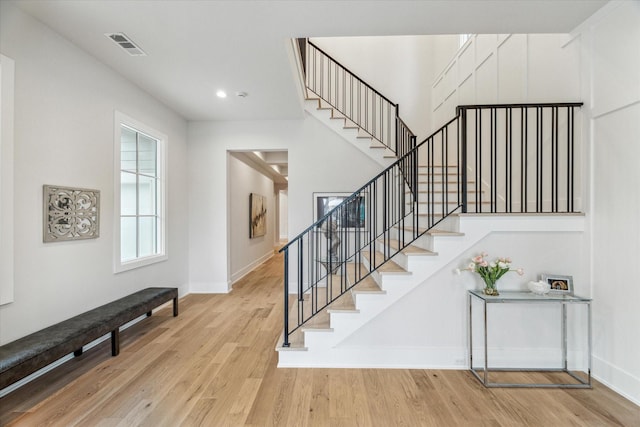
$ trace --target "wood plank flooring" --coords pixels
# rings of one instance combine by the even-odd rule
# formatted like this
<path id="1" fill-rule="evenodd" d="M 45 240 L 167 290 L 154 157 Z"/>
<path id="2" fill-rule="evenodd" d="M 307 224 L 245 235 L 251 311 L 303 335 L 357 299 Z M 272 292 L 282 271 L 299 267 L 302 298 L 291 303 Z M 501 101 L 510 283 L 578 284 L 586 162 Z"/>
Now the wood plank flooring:
<path id="1" fill-rule="evenodd" d="M 108 341 L 12 393 L 0 399 L 0 425 L 9 426 L 440 426 L 640 426 L 640 408 L 596 382 L 592 390 L 484 389 L 468 371 L 340 369 L 278 369 L 275 348 L 282 325 L 282 259 L 277 255 L 234 286 L 234 290 L 228 295 L 190 295 L 180 300 L 180 315 L 173 319 L 169 305 L 121 334 L 121 354 L 111 358 Z"/>

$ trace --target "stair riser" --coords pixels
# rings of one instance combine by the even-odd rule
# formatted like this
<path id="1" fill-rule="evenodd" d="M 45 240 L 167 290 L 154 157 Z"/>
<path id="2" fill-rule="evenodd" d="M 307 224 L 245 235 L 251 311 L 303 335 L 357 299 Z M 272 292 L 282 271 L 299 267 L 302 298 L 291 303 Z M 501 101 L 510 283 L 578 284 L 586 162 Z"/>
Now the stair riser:
<path id="1" fill-rule="evenodd" d="M 404 234 L 405 238 L 405 242 L 411 242 L 410 244 L 429 251 L 435 252 L 435 249 L 432 240 L 428 235 L 424 234 L 416 239 L 412 241 L 414 237 L 412 232 L 406 231 Z"/>
<path id="2" fill-rule="evenodd" d="M 358 129 L 344 129 L 345 124 L 344 120 L 338 120 L 330 118 L 332 114 L 331 109 L 322 110 L 318 110 L 318 100 L 313 101 L 309 100 L 305 102 L 305 110 L 341 137 L 385 168 L 389 166 L 396 160 L 395 157 L 386 159 L 385 154 L 391 151 L 383 149 L 373 149 L 369 148 L 372 140 L 364 138 L 358 138 Z"/>
<path id="3" fill-rule="evenodd" d="M 458 195 L 456 191 L 451 191 L 446 193 L 440 192 L 435 192 L 430 194 L 426 193 L 422 193 L 418 194 L 418 203 L 421 204 L 425 203 L 430 202 L 440 203 L 445 200 L 449 202 L 453 201 L 457 201 L 459 199 Z M 407 197 L 407 206 L 411 206 L 412 200 Z"/>

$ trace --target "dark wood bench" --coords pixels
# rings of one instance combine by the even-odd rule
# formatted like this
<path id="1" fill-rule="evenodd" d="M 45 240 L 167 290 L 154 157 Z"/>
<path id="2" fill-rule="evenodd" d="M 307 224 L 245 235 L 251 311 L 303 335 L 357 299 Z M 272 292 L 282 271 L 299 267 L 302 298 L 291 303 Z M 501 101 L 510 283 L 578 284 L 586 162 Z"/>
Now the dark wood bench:
<path id="1" fill-rule="evenodd" d="M 83 346 L 111 332 L 111 347 L 113 356 L 119 355 L 119 328 L 126 323 L 144 314 L 150 316 L 153 309 L 173 299 L 173 316 L 178 316 L 178 288 L 147 288 L 31 334 L 12 342 L 0 346 L 0 389 L 20 380 L 53 362 L 73 352 L 75 356 L 80 356 L 83 350 Z"/>

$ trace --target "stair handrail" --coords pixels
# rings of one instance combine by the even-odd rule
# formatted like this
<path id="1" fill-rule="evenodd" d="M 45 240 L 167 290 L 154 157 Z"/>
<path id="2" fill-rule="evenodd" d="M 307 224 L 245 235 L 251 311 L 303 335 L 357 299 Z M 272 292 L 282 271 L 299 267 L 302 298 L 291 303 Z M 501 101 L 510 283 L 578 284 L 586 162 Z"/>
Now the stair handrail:
<path id="1" fill-rule="evenodd" d="M 306 38 L 306 42 L 317 50 L 329 59 L 347 72 L 356 79 L 362 84 L 378 95 L 387 102 L 397 108 L 397 104 L 392 101 L 385 96 L 360 77 L 329 54 L 310 40 Z"/>
<path id="2" fill-rule="evenodd" d="M 306 88 L 320 97 L 323 101 L 362 129 L 370 136 L 380 142 L 388 149 L 399 157 L 407 152 L 407 147 L 398 144 L 399 128 L 404 129 L 415 137 L 405 122 L 400 119 L 399 112 L 399 106 L 326 52 L 308 39 L 298 39 L 301 59 Z M 316 52 L 320 54 L 320 71 L 309 63 L 316 64 Z M 326 80 L 324 74 L 324 60 L 328 61 Z M 362 94 L 361 86 L 372 93 L 366 93 Z M 332 66 L 336 67 L 335 72 L 331 72 Z M 412 141 L 415 147 L 415 139 L 407 138 Z M 350 93 L 346 94 L 348 86 Z M 354 86 L 354 79 L 358 86 Z"/>

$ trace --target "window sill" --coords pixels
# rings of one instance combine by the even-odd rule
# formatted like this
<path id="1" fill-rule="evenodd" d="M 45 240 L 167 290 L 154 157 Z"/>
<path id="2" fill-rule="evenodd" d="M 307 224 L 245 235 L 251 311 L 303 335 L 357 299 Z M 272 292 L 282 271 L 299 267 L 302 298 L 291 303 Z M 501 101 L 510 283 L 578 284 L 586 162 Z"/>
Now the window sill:
<path id="1" fill-rule="evenodd" d="M 115 274 L 127 271 L 146 266 L 165 261 L 169 258 L 166 254 L 160 254 L 124 262 L 114 265 L 114 272 Z"/>

